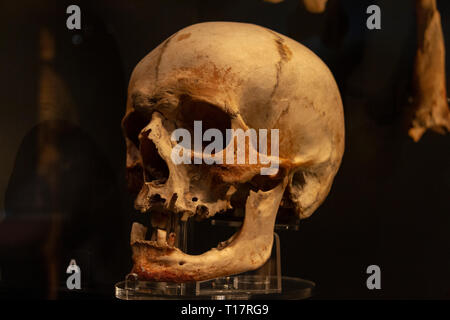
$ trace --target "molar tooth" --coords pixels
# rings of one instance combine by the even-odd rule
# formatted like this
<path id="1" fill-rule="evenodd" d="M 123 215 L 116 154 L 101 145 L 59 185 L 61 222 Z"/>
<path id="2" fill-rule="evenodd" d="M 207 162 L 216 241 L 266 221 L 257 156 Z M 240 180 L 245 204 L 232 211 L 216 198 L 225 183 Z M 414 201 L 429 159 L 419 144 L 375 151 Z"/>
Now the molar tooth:
<path id="1" fill-rule="evenodd" d="M 176 238 L 176 234 L 174 232 L 170 232 L 172 233 L 169 233 L 168 240 L 168 242 L 167 240 L 169 246 L 174 246 Z"/>
<path id="2" fill-rule="evenodd" d="M 144 240 L 147 232 L 147 228 L 143 225 L 139 223 L 135 222 L 132 224 L 131 237 L 131 242 L 133 242 L 139 240 Z"/>
<path id="3" fill-rule="evenodd" d="M 164 230 L 158 228 L 156 238 L 157 244 L 162 245 L 168 244 L 167 243 L 166 238 L 167 232 Z"/>

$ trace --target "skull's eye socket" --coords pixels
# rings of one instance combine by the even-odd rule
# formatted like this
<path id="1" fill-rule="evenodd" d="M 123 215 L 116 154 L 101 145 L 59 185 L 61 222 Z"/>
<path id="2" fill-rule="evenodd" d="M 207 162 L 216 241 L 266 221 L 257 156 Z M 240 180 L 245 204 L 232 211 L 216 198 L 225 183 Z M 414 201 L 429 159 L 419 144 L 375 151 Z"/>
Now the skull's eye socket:
<path id="1" fill-rule="evenodd" d="M 191 134 L 191 138 L 194 139 L 194 129 L 195 121 L 201 121 L 201 129 L 203 134 L 209 129 L 216 129 L 220 131 L 222 135 L 222 148 L 226 147 L 228 143 L 226 139 L 226 129 L 231 129 L 231 119 L 229 115 L 218 107 L 207 102 L 195 100 L 188 96 L 183 96 L 180 100 L 180 106 L 177 118 L 177 124 L 179 128 L 187 129 Z M 203 148 L 211 142 L 201 140 L 203 141 Z"/>
<path id="2" fill-rule="evenodd" d="M 143 183 L 142 176 L 144 177 L 145 182 L 155 181 L 159 183 L 165 183 L 169 176 L 169 170 L 167 165 L 163 159 L 160 156 L 154 143 L 148 137 L 149 131 L 143 132 L 143 130 L 148 124 L 150 120 L 138 112 L 135 111 L 131 113 L 124 119 L 123 124 L 124 132 L 126 136 L 134 145 L 134 147 L 129 147 L 128 152 L 130 153 L 134 152 L 135 154 L 134 158 L 142 158 L 140 163 L 128 169 L 127 179 L 129 184 L 129 188 L 132 193 L 136 193 L 136 190 L 139 190 Z"/>
<path id="3" fill-rule="evenodd" d="M 131 140 L 136 147 L 139 148 L 139 134 L 143 128 L 147 125 L 149 120 L 144 117 L 138 113 L 136 112 L 132 112 L 123 120 L 123 124 L 124 132 L 127 138 Z"/>

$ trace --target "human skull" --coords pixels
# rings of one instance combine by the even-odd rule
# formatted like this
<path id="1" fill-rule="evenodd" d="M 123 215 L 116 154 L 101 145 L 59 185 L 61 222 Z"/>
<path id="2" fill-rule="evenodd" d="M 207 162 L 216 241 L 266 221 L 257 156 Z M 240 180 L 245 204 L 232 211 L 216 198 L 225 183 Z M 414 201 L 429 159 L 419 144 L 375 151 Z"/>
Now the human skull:
<path id="1" fill-rule="evenodd" d="M 140 279 L 177 282 L 198 281 L 254 270 L 263 265 L 271 253 L 275 220 L 280 207 L 288 207 L 300 218 L 308 218 L 327 196 L 344 152 L 344 122 L 342 104 L 338 88 L 330 71 L 318 57 L 304 46 L 289 38 L 263 27 L 249 24 L 229 22 L 208 22 L 190 26 L 174 34 L 143 58 L 133 71 L 128 89 L 127 112 L 122 122 L 127 148 L 127 169 L 129 186 L 137 192 L 135 207 L 143 213 L 149 213 L 154 232 L 146 238 L 147 228 L 137 222 L 132 225 L 131 240 L 134 264 L 133 271 Z M 275 175 L 261 175 L 261 164 L 177 164 L 172 161 L 171 153 L 176 143 L 171 136 L 176 128 L 192 128 L 194 119 L 202 121 L 204 128 L 216 128 L 222 132 L 227 129 L 279 129 L 279 170 Z M 232 210 L 245 210 L 244 221 L 240 230 L 229 239 L 201 255 L 189 255 L 176 246 L 177 219 L 185 220 L 192 216 L 207 218 Z M 192 151 L 192 157 L 200 156 Z M 251 147 L 246 143 L 246 152 Z"/>

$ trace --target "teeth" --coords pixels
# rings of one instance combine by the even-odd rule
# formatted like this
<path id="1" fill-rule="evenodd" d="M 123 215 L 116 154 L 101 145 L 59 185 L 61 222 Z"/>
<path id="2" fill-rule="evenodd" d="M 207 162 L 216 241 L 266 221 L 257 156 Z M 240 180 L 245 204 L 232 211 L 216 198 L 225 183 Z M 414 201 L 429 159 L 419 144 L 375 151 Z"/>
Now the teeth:
<path id="1" fill-rule="evenodd" d="M 147 228 L 143 225 L 139 223 L 135 222 L 132 225 L 131 238 L 131 242 L 133 242 L 139 240 L 144 240 L 147 232 Z"/>
<path id="2" fill-rule="evenodd" d="M 170 246 L 174 246 L 176 238 L 176 234 L 173 232 L 171 232 L 168 237 L 168 241 L 167 241 L 169 245 Z"/>
<path id="3" fill-rule="evenodd" d="M 161 229 L 157 229 L 157 233 L 156 238 L 157 244 L 162 245 L 168 244 L 167 243 L 166 239 L 167 233 L 166 231 Z"/>

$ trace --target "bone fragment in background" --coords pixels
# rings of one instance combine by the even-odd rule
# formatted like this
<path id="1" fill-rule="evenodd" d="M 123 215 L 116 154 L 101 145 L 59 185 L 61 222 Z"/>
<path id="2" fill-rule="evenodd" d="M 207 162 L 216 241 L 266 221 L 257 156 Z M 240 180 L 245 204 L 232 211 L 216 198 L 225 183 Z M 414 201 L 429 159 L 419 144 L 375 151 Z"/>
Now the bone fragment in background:
<path id="1" fill-rule="evenodd" d="M 322 13 L 325 11 L 327 2 L 329 0 L 303 0 L 303 3 L 306 9 L 310 12 L 316 14 Z M 277 4 L 282 2 L 285 0 L 263 0 L 263 1 L 272 3 Z"/>
<path id="2" fill-rule="evenodd" d="M 418 47 L 415 61 L 413 82 L 414 88 L 414 96 L 413 100 L 414 108 L 414 112 L 412 122 L 412 126 L 409 130 L 409 135 L 414 141 L 418 142 L 426 130 L 430 129 L 436 132 L 443 134 L 450 130 L 450 113 L 447 101 L 445 66 L 445 49 L 441 24 L 440 15 L 437 9 L 435 0 L 416 0 L 417 20 L 417 25 Z"/>
<path id="3" fill-rule="evenodd" d="M 306 8 L 309 12 L 317 14 L 322 13 L 324 12 L 326 8 L 327 0 L 303 0 L 303 2 Z"/>
<path id="4" fill-rule="evenodd" d="M 275 4 L 283 2 L 285 0 L 263 0 L 266 2 L 274 3 Z"/>

